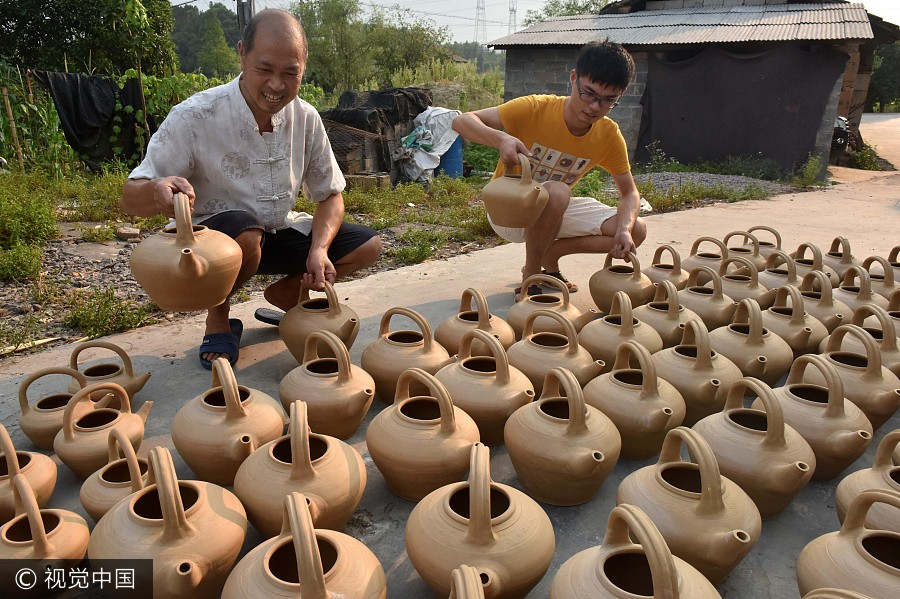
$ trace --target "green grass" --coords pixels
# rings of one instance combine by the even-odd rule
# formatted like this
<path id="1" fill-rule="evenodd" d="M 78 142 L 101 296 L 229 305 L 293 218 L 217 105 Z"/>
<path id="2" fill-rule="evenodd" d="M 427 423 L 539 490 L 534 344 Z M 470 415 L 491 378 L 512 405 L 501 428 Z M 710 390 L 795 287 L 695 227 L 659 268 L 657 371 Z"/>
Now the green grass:
<path id="1" fill-rule="evenodd" d="M 38 318 L 32 314 L 28 314 L 23 318 L 16 321 L 12 319 L 0 319 L 0 349 L 10 346 L 16 349 L 26 343 L 36 339 L 41 336 L 42 326 Z"/>
<path id="2" fill-rule="evenodd" d="M 463 159 L 470 164 L 474 170 L 480 171 L 493 172 L 499 159 L 499 152 L 494 148 L 473 142 L 469 142 L 465 144 L 463 152 Z"/>
<path id="3" fill-rule="evenodd" d="M 852 168 L 875 171 L 880 170 L 878 163 L 878 156 L 875 149 L 864 142 L 862 148 L 856 152 L 850 152 L 850 159 L 849 166 Z"/>
<path id="4" fill-rule="evenodd" d="M 9 249 L 18 243 L 33 244 L 41 244 L 56 236 L 58 232 L 52 196 L 40 186 L 48 179 L 43 176 L 18 172 L 11 172 L 0 176 L 0 248 Z"/>
<path id="5" fill-rule="evenodd" d="M 99 337 L 149 324 L 156 321 L 149 315 L 150 309 L 135 302 L 117 297 L 112 286 L 105 289 L 77 290 L 68 299 L 69 311 L 64 320 L 65 324 L 92 338 Z"/>
<path id="6" fill-rule="evenodd" d="M 20 280 L 33 279 L 39 275 L 42 265 L 42 255 L 40 246 L 18 241 L 8 249 L 0 249 L 0 281 Z"/>
<path id="7" fill-rule="evenodd" d="M 799 187 L 811 187 L 824 184 L 820 176 L 823 171 L 823 167 L 821 157 L 810 154 L 806 161 L 798 170 L 798 171 L 792 179 L 792 184 Z"/>
<path id="8" fill-rule="evenodd" d="M 115 238 L 115 227 L 105 224 L 99 224 L 93 227 L 87 226 L 78 227 L 83 240 L 93 242 L 101 242 L 111 240 Z"/>
<path id="9" fill-rule="evenodd" d="M 664 192 L 660 190 L 650 181 L 636 183 L 641 195 L 652 205 L 654 212 L 667 212 L 682 209 L 696 205 L 706 201 L 717 201 L 732 202 L 748 200 L 762 200 L 767 199 L 768 195 L 760 186 L 752 185 L 739 189 L 731 188 L 721 185 L 712 186 L 690 182 L 675 186 Z M 611 205 L 617 205 L 616 201 Z"/>

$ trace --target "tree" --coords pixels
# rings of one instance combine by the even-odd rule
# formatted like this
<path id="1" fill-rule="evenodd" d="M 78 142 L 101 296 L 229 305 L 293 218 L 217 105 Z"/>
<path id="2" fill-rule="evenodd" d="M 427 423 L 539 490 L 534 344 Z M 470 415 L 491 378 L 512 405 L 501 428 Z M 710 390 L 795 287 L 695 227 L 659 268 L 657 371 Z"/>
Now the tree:
<path id="1" fill-rule="evenodd" d="M 380 84 L 387 85 L 390 81 L 390 75 L 403 67 L 414 67 L 421 62 L 434 59 L 448 60 L 452 57 L 445 45 L 449 42 L 450 36 L 447 28 L 437 28 L 406 10 L 396 7 L 388 11 L 376 10 L 370 18 L 366 26 L 368 32 L 367 41 L 372 50 L 375 69 L 375 76 Z"/>
<path id="2" fill-rule="evenodd" d="M 879 103 L 880 111 L 884 111 L 886 105 L 900 100 L 900 41 L 889 45 L 884 45 L 878 48 L 875 58 L 875 67 L 873 71 L 866 101 L 866 110 L 872 112 L 875 104 Z"/>
<path id="3" fill-rule="evenodd" d="M 225 39 L 221 24 L 213 12 L 208 11 L 203 14 L 203 38 L 197 56 L 197 68 L 208 77 L 224 78 L 235 74 L 240 71 L 239 59 L 236 51 L 230 48 Z"/>
<path id="4" fill-rule="evenodd" d="M 373 69 L 371 54 L 366 41 L 366 33 L 359 0 L 300 0 L 291 6 L 291 10 L 304 26 L 309 46 L 309 56 L 305 75 L 308 80 L 317 84 L 327 92 L 350 89 L 369 78 Z"/>
<path id="5" fill-rule="evenodd" d="M 210 5 L 206 12 L 214 14 L 219 21 L 227 44 L 231 48 L 236 48 L 237 42 L 240 38 L 241 34 L 238 24 L 237 14 L 219 2 L 215 2 Z"/>
<path id="6" fill-rule="evenodd" d="M 174 25 L 172 36 L 179 63 L 179 67 L 182 72 L 194 72 L 197 67 L 197 60 L 196 56 L 199 51 L 203 38 L 203 21 L 199 9 L 192 5 L 173 7 Z"/>
<path id="7" fill-rule="evenodd" d="M 501 50 L 492 50 L 477 42 L 472 41 L 468 42 L 457 42 L 448 44 L 447 48 L 450 52 L 468 60 L 476 62 L 477 72 L 482 73 L 492 70 L 503 70 L 505 66 L 505 51 Z"/>
<path id="8" fill-rule="evenodd" d="M 553 17 L 568 16 L 586 14 L 597 14 L 612 0 L 548 0 L 541 10 L 531 10 L 527 11 L 525 19 L 525 25 L 530 25 L 547 19 Z"/>

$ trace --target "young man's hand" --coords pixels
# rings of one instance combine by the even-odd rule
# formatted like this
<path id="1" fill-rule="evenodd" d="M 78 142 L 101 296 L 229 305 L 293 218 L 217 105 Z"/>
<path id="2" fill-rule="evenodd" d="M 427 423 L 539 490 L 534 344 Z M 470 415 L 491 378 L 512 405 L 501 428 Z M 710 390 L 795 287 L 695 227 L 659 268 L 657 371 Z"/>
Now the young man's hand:
<path id="1" fill-rule="evenodd" d="M 175 217 L 174 208 L 174 194 L 178 192 L 184 193 L 188 197 L 190 212 L 193 213 L 193 209 L 195 198 L 195 193 L 193 188 L 189 181 L 182 177 L 171 176 L 153 179 L 153 199 L 156 207 L 160 214 L 171 217 Z"/>
<path id="2" fill-rule="evenodd" d="M 634 253 L 636 248 L 630 231 L 622 230 L 616 233 L 613 239 L 613 246 L 609 253 L 615 258 L 622 259 L 626 258 L 629 252 Z"/>
<path id="3" fill-rule="evenodd" d="M 324 281 L 334 284 L 336 277 L 336 271 L 334 266 L 328 257 L 326 249 L 313 249 L 309 252 L 306 264 L 306 271 L 302 277 L 302 282 L 303 286 L 313 290 L 320 291 L 324 290 Z"/>
<path id="4" fill-rule="evenodd" d="M 533 155 L 522 142 L 517 138 L 507 134 L 498 147 L 500 159 L 506 164 L 508 168 L 517 167 L 520 165 L 518 154 L 523 154 L 529 157 Z"/>

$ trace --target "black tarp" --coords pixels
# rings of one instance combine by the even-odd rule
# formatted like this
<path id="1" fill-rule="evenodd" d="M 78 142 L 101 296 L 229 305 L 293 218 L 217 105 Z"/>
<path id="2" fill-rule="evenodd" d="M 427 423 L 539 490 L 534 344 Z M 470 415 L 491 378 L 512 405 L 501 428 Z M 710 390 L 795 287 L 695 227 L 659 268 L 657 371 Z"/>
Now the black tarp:
<path id="1" fill-rule="evenodd" d="M 397 124 L 410 121 L 431 105 L 431 96 L 429 91 L 423 88 L 392 88 L 387 90 L 362 92 L 346 91 L 340 96 L 337 107 L 322 113 L 322 118 L 374 133 L 382 134 Z"/>
<path id="2" fill-rule="evenodd" d="M 774 160 L 786 171 L 792 170 L 804 162 L 813 150 L 828 99 L 836 82 L 842 75 L 848 55 L 829 47 L 812 47 L 784 44 L 749 53 L 732 52 L 719 46 L 710 46 L 687 58 L 679 59 L 672 54 L 652 53 L 649 60 L 647 88 L 642 99 L 643 114 L 635 160 L 645 161 L 649 158 L 646 146 L 656 140 L 667 156 L 686 162 L 723 159 L 728 156 L 761 154 Z"/>

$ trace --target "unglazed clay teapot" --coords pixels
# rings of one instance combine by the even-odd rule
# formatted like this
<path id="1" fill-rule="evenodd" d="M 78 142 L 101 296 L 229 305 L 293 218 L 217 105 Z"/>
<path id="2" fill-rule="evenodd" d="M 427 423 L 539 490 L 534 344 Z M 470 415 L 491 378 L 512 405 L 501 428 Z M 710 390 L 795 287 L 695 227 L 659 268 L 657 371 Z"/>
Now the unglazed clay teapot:
<path id="1" fill-rule="evenodd" d="M 765 269 L 759 272 L 758 277 L 759 283 L 769 290 L 757 300 L 762 310 L 774 304 L 776 290 L 785 285 L 792 285 L 796 286 L 800 284 L 795 263 L 787 253 L 776 249 L 769 255 Z"/>
<path id="2" fill-rule="evenodd" d="M 299 363 L 303 360 L 307 335 L 316 330 L 327 330 L 338 336 L 348 349 L 353 345 L 359 331 L 360 323 L 357 313 L 347 306 L 340 303 L 333 287 L 329 282 L 324 281 L 326 298 L 309 299 L 309 288 L 301 285 L 301 293 L 297 305 L 287 311 L 279 324 L 279 334 L 290 352 Z"/>
<path id="3" fill-rule="evenodd" d="M 816 467 L 815 453 L 799 433 L 784 421 L 781 407 L 768 385 L 752 377 L 746 377 L 735 383 L 730 389 L 723 412 L 708 416 L 692 426 L 707 442 L 715 455 L 721 474 L 739 485 L 753 500 L 763 517 L 771 516 L 781 511 L 809 481 Z M 743 408 L 743 400 L 746 392 L 755 393 L 764 410 Z"/>
<path id="4" fill-rule="evenodd" d="M 647 515 L 638 507 L 627 503 L 614 507 L 609 516 L 606 532 L 602 544 L 579 552 L 562 564 L 554 578 L 549 599 L 628 599 L 639 596 L 661 599 L 713 599 L 721 597 L 711 583 L 695 568 L 680 558 L 673 556 L 659 530 Z"/>
<path id="5" fill-rule="evenodd" d="M 258 545 L 240 560 L 229 575 L 221 595 L 223 599 L 293 598 L 314 599 L 384 599 L 386 595 L 386 577 L 378 559 L 364 544 L 350 536 L 333 530 L 314 529 L 307 498 L 301 493 L 292 492 L 283 498 L 283 522 L 280 534 Z"/>
<path id="6" fill-rule="evenodd" d="M 870 597 L 857 593 L 843 589 L 827 588 L 821 588 L 819 589 L 815 589 L 804 595 L 802 599 L 871 599 Z"/>
<path id="7" fill-rule="evenodd" d="M 504 349 L 512 345 L 516 339 L 516 334 L 511 325 L 501 318 L 490 313 L 487 301 L 483 293 L 475 288 L 468 288 L 463 292 L 458 313 L 442 322 L 435 331 L 435 339 L 452 355 L 459 353 L 460 344 L 465 334 L 472 330 L 478 329 L 495 336 L 499 341 Z M 491 350 L 478 339 L 473 343 L 471 355 L 491 355 Z M 471 310 L 471 303 L 475 303 L 475 310 Z"/>
<path id="8" fill-rule="evenodd" d="M 617 348 L 625 341 L 633 340 L 645 347 L 651 354 L 660 351 L 663 347 L 663 342 L 659 333 L 652 327 L 634 317 L 630 298 L 623 292 L 617 292 L 614 296 L 609 313 L 601 318 L 588 323 L 579 333 L 578 338 L 579 344 L 590 352 L 593 358 L 604 363 L 603 371 L 609 370 L 615 357 Z"/>
<path id="9" fill-rule="evenodd" d="M 530 162 L 524 154 L 518 155 L 522 175 L 506 174 L 489 182 L 482 190 L 481 197 L 491 221 L 498 226 L 518 228 L 531 227 L 543 211 L 549 199 L 549 193 L 543 186 L 533 180 Z"/>
<path id="10" fill-rule="evenodd" d="M 484 587 L 490 583 L 490 579 L 486 574 L 482 575 L 476 568 L 466 565 L 461 565 L 451 572 L 451 591 L 448 599 L 485 599 Z"/>
<path id="11" fill-rule="evenodd" d="M 472 447 L 468 480 L 447 485 L 430 493 L 415 506 L 409 516 L 406 528 L 406 548 L 411 562 L 421 576 L 438 596 L 447 596 L 450 591 L 452 571 L 463 564 L 472 565 L 487 577 L 485 596 L 498 599 L 523 598 L 542 578 L 550 565 L 555 548 L 555 539 L 552 524 L 543 509 L 527 495 L 509 486 L 492 481 L 490 475 L 490 454 L 487 446 L 479 443 Z"/>
<path id="12" fill-rule="evenodd" d="M 314 331 L 307 336 L 301 364 L 289 372 L 281 381 L 279 388 L 280 401 L 286 410 L 295 401 L 300 400 L 306 403 L 310 427 L 320 433 L 343 439 L 351 437 L 356 431 L 371 406 L 375 392 L 375 383 L 371 376 L 361 368 L 351 363 L 348 349 L 335 334 L 328 331 Z M 318 351 L 320 344 L 330 348 L 333 357 L 320 357 Z"/>
<path id="13" fill-rule="evenodd" d="M 554 505 L 577 505 L 590 501 L 617 462 L 621 447 L 621 436 L 613 422 L 597 408 L 586 404 L 580 384 L 571 372 L 563 368 L 554 368 L 546 375 L 541 397 L 536 401 L 521 407 L 511 415 L 505 426 L 504 438 L 510 459 L 522 484 L 535 499 Z"/>
<path id="14" fill-rule="evenodd" d="M 777 289 L 774 304 L 762 312 L 762 323 L 764 327 L 787 342 L 791 349 L 795 358 L 803 354 L 816 352 L 819 345 L 828 335 L 828 330 L 820 321 L 806 312 L 803 298 L 797 288 L 792 285 L 788 285 Z M 790 305 L 787 304 L 790 297 Z"/>
<path id="15" fill-rule="evenodd" d="M 658 376 L 672 384 L 682 396 L 685 402 L 686 410 L 683 422 L 686 426 L 692 425 L 702 418 L 721 410 L 724 405 L 727 392 L 731 385 L 742 377 L 741 371 L 729 358 L 714 351 L 710 348 L 709 334 L 701 322 L 691 321 L 686 325 L 681 343 L 675 347 L 666 349 L 651 355 Z"/>
<path id="16" fill-rule="evenodd" d="M 759 249 L 759 253 L 765 258 L 775 250 L 780 250 L 782 242 L 780 234 L 773 228 L 762 225 L 757 225 L 747 229 L 747 232 L 753 233 L 755 231 L 765 231 L 771 234 L 774 238 L 776 242 L 762 240 L 758 241 Z"/>
<path id="17" fill-rule="evenodd" d="M 628 252 L 627 257 L 628 265 L 612 265 L 613 255 L 607 252 L 603 268 L 592 275 L 589 280 L 589 285 L 591 296 L 601 312 L 609 312 L 613 297 L 617 291 L 621 291 L 626 293 L 632 301 L 632 305 L 637 306 L 643 305 L 650 300 L 653 294 L 653 282 L 641 272 L 640 262 L 634 253 Z"/>
<path id="18" fill-rule="evenodd" d="M 732 256 L 720 262 L 719 274 L 721 278 L 723 293 L 735 301 L 750 298 L 758 302 L 769 292 L 768 288 L 760 284 L 757 266 L 746 258 L 739 256 Z M 729 273 L 727 268 L 733 264 L 739 265 L 740 269 Z M 709 288 L 715 284 L 711 281 L 705 285 Z"/>
<path id="19" fill-rule="evenodd" d="M 646 267 L 642 272 L 654 283 L 659 283 L 664 280 L 671 282 L 679 290 L 684 288 L 687 282 L 688 276 L 688 271 L 682 268 L 680 255 L 673 246 L 666 244 L 662 244 L 656 248 L 650 266 Z M 663 250 L 669 252 L 672 257 L 672 264 L 661 263 Z"/>
<path id="20" fill-rule="evenodd" d="M 856 404 L 865 414 L 875 430 L 891 417 L 900 404 L 900 379 L 882 365 L 881 355 L 873 338 L 863 329 L 855 325 L 840 325 L 828 339 L 823 356 L 837 371 L 843 383 L 847 399 Z M 865 346 L 865 353 L 853 353 L 840 349 L 842 341 L 847 333 L 853 336 Z M 804 376 L 805 381 L 823 385 L 822 375 L 817 371 L 807 371 Z"/>
<path id="21" fill-rule="evenodd" d="M 459 352 L 454 361 L 440 370 L 435 376 L 446 388 L 456 407 L 461 409 L 474 420 L 478 428 L 481 441 L 492 446 L 503 442 L 503 430 L 508 417 L 520 407 L 532 401 L 535 395 L 532 383 L 524 373 L 510 365 L 504 348 L 494 336 L 480 329 L 472 329 L 463 336 Z M 471 350 L 476 341 L 491 351 L 490 357 L 472 355 Z"/>
<path id="22" fill-rule="evenodd" d="M 465 412 L 453 405 L 446 387 L 433 376 L 417 367 L 404 372 L 399 379 L 394 404 L 383 410 L 371 421 L 366 433 L 366 444 L 372 459 L 392 491 L 404 499 L 416 501 L 438 488 L 462 477 L 466 469 L 471 445 L 479 440 L 478 426 Z M 428 388 L 428 395 L 410 396 L 410 387 L 413 380 Z"/>
<path id="23" fill-rule="evenodd" d="M 626 341 L 619 345 L 612 370 L 593 379 L 584 388 L 584 399 L 586 403 L 598 409 L 612 420 L 622 437 L 621 456 L 630 459 L 643 459 L 658 454 L 667 431 L 681 424 L 685 415 L 685 402 L 678 390 L 670 383 L 658 376 L 650 354 L 644 347 L 633 341 Z M 638 362 L 638 369 L 631 367 L 630 360 L 633 356 Z"/>
<path id="24" fill-rule="evenodd" d="M 700 236 L 692 244 L 688 258 L 684 259 L 682 263 L 682 267 L 689 272 L 700 266 L 706 266 L 718 272 L 720 262 L 728 256 L 728 249 L 724 243 L 713 237 L 707 236 Z M 711 243 L 717 246 L 717 252 L 698 252 L 700 244 L 705 242 Z M 709 280 L 708 275 L 705 271 L 701 271 L 696 280 L 698 284 L 706 284 Z"/>
<path id="25" fill-rule="evenodd" d="M 89 531 L 87 524 L 82 517 L 71 511 L 59 509 L 40 509 L 38 503 L 26 477 L 21 473 L 12 477 L 11 486 L 17 515 L 0 527 L 0 559 L 9 560 L 41 559 L 46 560 L 64 560 L 70 565 L 74 565 L 82 560 L 88 547 Z"/>
<path id="26" fill-rule="evenodd" d="M 256 448 L 281 436 L 284 428 L 285 414 L 280 403 L 261 391 L 238 384 L 228 358 L 221 357 L 214 360 L 212 366 L 212 379 L 209 389 L 185 403 L 174 416 L 171 429 L 172 440 L 180 455 L 199 479 L 225 486 L 231 486 L 239 466 Z"/>
<path id="27" fill-rule="evenodd" d="M 4 523 L 16 516 L 16 510 L 14 497 L 13 478 L 18 475 L 24 476 L 32 490 L 38 506 L 46 506 L 53 492 L 57 479 L 57 467 L 55 462 L 49 457 L 37 452 L 16 451 L 14 446 L 5 426 L 0 423 L 0 450 L 3 454 L 0 463 L 0 523 Z"/>
<path id="28" fill-rule="evenodd" d="M 584 311 L 570 302 L 570 294 L 566 285 L 557 278 L 541 274 L 529 276 L 523 283 L 523 290 L 532 285 L 548 285 L 553 286 L 560 290 L 561 296 L 546 294 L 532 295 L 522 294 L 519 300 L 509 310 L 507 316 L 508 321 L 515 331 L 517 338 L 521 338 L 524 327 L 529 314 L 537 310 L 548 310 L 559 313 L 567 318 L 578 332 L 591 321 L 598 312 L 593 309 Z M 534 323 L 534 332 L 549 332 L 564 333 L 563 329 L 555 319 L 543 318 Z"/>
<path id="29" fill-rule="evenodd" d="M 680 304 L 677 290 L 673 284 L 668 281 L 655 284 L 655 295 L 652 301 L 636 308 L 633 313 L 635 318 L 646 323 L 658 332 L 663 342 L 663 347 L 671 347 L 675 345 L 681 340 L 685 323 L 691 320 L 702 320 L 696 313 Z"/>
<path id="30" fill-rule="evenodd" d="M 776 384 L 789 369 L 793 359 L 793 352 L 786 341 L 763 326 L 760 306 L 755 300 L 745 299 L 739 303 L 731 324 L 710 332 L 709 337 L 712 349 L 727 357 L 738 366 L 744 375 L 759 378 L 770 385 Z"/>
<path id="31" fill-rule="evenodd" d="M 808 354 L 798 357 L 793 363 L 785 385 L 772 390 L 775 398 L 780 404 L 785 422 L 795 429 L 809 444 L 816 457 L 816 465 L 812 479 L 825 480 L 833 478 L 858 458 L 865 451 L 872 439 L 873 430 L 868 418 L 855 404 L 845 398 L 843 384 L 834 367 L 821 356 Z M 804 372 L 809 364 L 820 372 L 824 378 L 825 386 L 803 382 Z M 756 409 L 765 409 L 761 402 L 753 402 L 752 407 Z"/>
<path id="32" fill-rule="evenodd" d="M 826 274 L 818 271 L 811 271 L 804 276 L 798 288 L 800 294 L 804 299 L 804 308 L 807 313 L 820 321 L 830 333 L 839 325 L 849 321 L 853 311 L 843 302 L 834 299 L 832 285 Z"/>
<path id="33" fill-rule="evenodd" d="M 835 494 L 835 505 L 839 519 L 843 522 L 849 507 L 855 498 L 867 489 L 876 489 L 900 492 L 900 466 L 896 466 L 892 463 L 891 454 L 900 443 L 900 429 L 896 429 L 884 436 L 878 446 L 872 467 L 856 471 L 848 475 L 838 484 Z M 875 504 L 869 510 L 865 519 L 865 526 L 870 529 L 891 531 L 900 534 L 900 506 L 892 506 L 884 504 Z"/>
<path id="34" fill-rule="evenodd" d="M 816 245 L 806 242 L 800 244 L 795 252 L 790 254 L 794 261 L 798 277 L 803 278 L 810 272 L 815 271 L 820 271 L 827 276 L 832 286 L 837 286 L 840 282 L 840 278 L 834 269 L 824 264 L 822 253 Z M 806 250 L 809 250 L 812 258 L 805 258 Z"/>
<path id="35" fill-rule="evenodd" d="M 153 559 L 153 599 L 180 597 L 218 598 L 230 568 L 238 556 L 245 538 L 247 523 L 244 509 L 237 497 L 223 487 L 196 480 L 178 481 L 171 455 L 165 447 L 154 447 L 150 454 L 150 466 L 154 483 L 115 504 L 97 524 L 92 531 L 88 548 L 88 559 Z"/>
<path id="36" fill-rule="evenodd" d="M 112 382 L 122 386 L 131 400 L 143 387 L 151 376 L 150 371 L 140 375 L 135 373 L 131 359 L 122 348 L 110 342 L 96 340 L 80 343 L 74 348 L 69 358 L 69 367 L 74 370 L 78 370 L 78 356 L 86 349 L 95 347 L 107 349 L 117 354 L 123 362 L 121 366 L 113 362 L 104 362 L 89 366 L 82 371 L 89 385 L 100 382 Z M 69 392 L 74 393 L 81 389 L 77 380 L 72 380 L 69 385 Z M 101 393 L 96 393 L 90 397 L 95 401 L 101 399 Z"/>
<path id="37" fill-rule="evenodd" d="M 27 376 L 20 384 L 18 390 L 18 396 L 21 412 L 19 423 L 21 429 L 34 445 L 42 449 L 52 449 L 53 440 L 58 432 L 62 428 L 64 411 L 74 392 L 69 392 L 46 395 L 41 398 L 32 405 L 28 401 L 27 390 L 34 382 L 43 377 L 52 374 L 64 374 L 72 377 L 76 380 L 79 390 L 87 385 L 87 380 L 81 373 L 74 369 L 58 367 L 41 369 Z M 76 409 L 76 418 L 94 410 L 94 406 L 88 403 L 80 404 Z"/>
<path id="38" fill-rule="evenodd" d="M 149 482 L 148 471 L 149 467 L 148 460 L 137 457 L 133 447 L 121 430 L 114 428 L 108 434 L 108 461 L 107 465 L 92 473 L 81 486 L 79 497 L 83 506 L 95 523 L 121 499 L 144 488 Z M 119 457 L 119 449 L 125 457 Z"/>
<path id="39" fill-rule="evenodd" d="M 554 367 L 564 367 L 571 371 L 582 386 L 601 372 L 605 363 L 599 360 L 595 361 L 587 349 L 578 344 L 578 336 L 574 326 L 563 316 L 558 313 L 539 309 L 528 316 L 521 340 L 512 345 L 508 351 L 509 362 L 524 373 L 531 380 L 536 393 L 540 393 L 547 373 Z M 543 332 L 534 333 L 532 329 L 535 320 L 541 316 L 556 319 L 566 334 Z"/>
<path id="40" fill-rule="evenodd" d="M 634 504 L 647 514 L 660 531 L 673 554 L 685 560 L 715 584 L 721 582 L 751 549 L 761 534 L 761 516 L 751 498 L 735 483 L 720 474 L 715 456 L 706 441 L 695 431 L 678 426 L 667 434 L 657 463 L 632 472 L 620 484 L 616 497 L 617 504 Z M 681 461 L 680 452 L 682 443 L 686 444 L 695 463 Z"/>
<path id="41" fill-rule="evenodd" d="M 690 272 L 688 281 L 684 289 L 678 292 L 679 303 L 699 316 L 709 331 L 730 323 L 736 309 L 737 303 L 730 297 L 723 293 L 722 281 L 717 272 L 706 266 L 698 266 Z M 699 284 L 700 275 L 705 275 L 706 279 L 712 288 Z"/>
<path id="42" fill-rule="evenodd" d="M 834 238 L 827 253 L 823 257 L 823 262 L 835 270 L 839 278 L 843 278 L 846 271 L 851 265 L 858 265 L 858 261 L 853 257 L 848 240 L 844 237 L 839 236 Z"/>
<path id="43" fill-rule="evenodd" d="M 766 258 L 760 254 L 760 246 L 758 238 L 748 231 L 732 231 L 724 236 L 722 240 L 728 249 L 728 257 L 743 257 L 754 265 L 757 270 L 765 268 Z M 728 242 L 731 238 L 737 236 L 742 237 L 745 241 L 743 245 L 733 246 L 728 246 Z"/>
<path id="44" fill-rule="evenodd" d="M 175 227 L 167 226 L 163 231 L 144 240 L 135 248 L 131 258 L 131 269 L 135 279 L 147 292 L 155 303 L 166 311 L 189 311 L 206 309 L 224 303 L 232 290 L 242 263 L 242 252 L 240 246 L 228 235 L 201 225 L 192 225 L 188 197 L 181 193 L 174 194 Z"/>
<path id="45" fill-rule="evenodd" d="M 384 402 L 391 403 L 396 393 L 397 381 L 402 373 L 409 368 L 420 368 L 432 375 L 449 363 L 450 357 L 446 349 L 434 340 L 431 327 L 422 315 L 410 308 L 396 307 L 386 311 L 381 318 L 379 330 L 379 337 L 365 348 L 361 357 L 361 367 L 371 375 L 375 383 L 377 396 Z M 389 331 L 390 319 L 395 315 L 402 315 L 414 321 L 419 327 L 419 331 L 407 330 Z"/>
<path id="46" fill-rule="evenodd" d="M 900 378 L 900 354 L 897 325 L 900 325 L 900 320 L 892 318 L 888 312 L 874 305 L 868 304 L 859 307 L 854 313 L 851 323 L 864 329 L 875 341 L 881 355 L 883 365 Z M 855 353 L 865 354 L 865 347 L 854 337 L 845 336 L 841 344 L 841 349 Z M 875 319 L 879 326 L 875 327 L 865 326 L 865 321 Z M 827 340 L 823 339 L 819 346 L 819 351 L 824 353 Z"/>
<path id="47" fill-rule="evenodd" d="M 900 288 L 900 284 L 895 279 L 891 263 L 887 260 L 878 256 L 870 256 L 863 261 L 862 266 L 869 274 L 871 287 L 872 291 L 880 295 L 886 299 L 890 299 L 891 295 Z M 871 270 L 871 264 L 878 261 L 882 268 L 882 273 L 873 273 Z"/>
<path id="48" fill-rule="evenodd" d="M 843 302 L 854 311 L 863 305 L 869 304 L 888 309 L 889 302 L 886 298 L 873 292 L 870 278 L 868 273 L 863 267 L 856 265 L 851 265 L 844 272 L 841 284 L 833 293 L 835 298 Z M 858 285 L 853 284 L 858 277 Z"/>
<path id="49" fill-rule="evenodd" d="M 353 447 L 333 437 L 311 433 L 307 421 L 307 408 L 303 401 L 295 401 L 290 407 L 289 434 L 261 446 L 242 463 L 235 477 L 234 490 L 247 510 L 250 521 L 265 537 L 275 536 L 281 528 L 281 515 L 279 508 L 285 495 L 294 491 L 303 493 L 309 498 L 316 525 L 320 528 L 341 529 L 352 514 L 363 495 L 367 480 L 365 467 L 360 455 Z"/>
<path id="50" fill-rule="evenodd" d="M 900 491 L 870 490 L 863 491 L 853 499 L 840 530 L 823 535 L 809 542 L 798 556 L 796 568 L 799 591 L 804 594 L 816 588 L 831 587 L 842 588 L 863 594 L 874 599 L 896 599 L 900 577 L 897 566 L 897 557 L 900 553 L 900 536 L 895 532 L 868 529 L 864 524 L 871 507 L 878 502 L 888 504 L 900 511 Z"/>
<path id="51" fill-rule="evenodd" d="M 63 419 L 63 427 L 57 434 L 54 440 L 53 447 L 58 457 L 82 480 L 106 464 L 108 459 L 108 432 L 114 428 L 121 429 L 136 451 L 140 446 L 143 438 L 146 419 L 153 406 L 154 401 L 145 401 L 138 412 L 132 414 L 128 393 L 116 383 L 100 382 L 86 387 L 74 395 L 67 405 Z M 90 404 L 90 394 L 99 392 L 113 392 L 122 409 L 97 408 L 76 418 L 76 406 L 82 402 Z"/>

